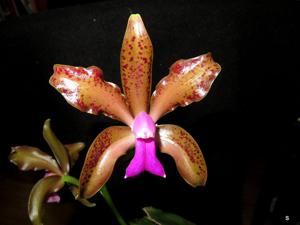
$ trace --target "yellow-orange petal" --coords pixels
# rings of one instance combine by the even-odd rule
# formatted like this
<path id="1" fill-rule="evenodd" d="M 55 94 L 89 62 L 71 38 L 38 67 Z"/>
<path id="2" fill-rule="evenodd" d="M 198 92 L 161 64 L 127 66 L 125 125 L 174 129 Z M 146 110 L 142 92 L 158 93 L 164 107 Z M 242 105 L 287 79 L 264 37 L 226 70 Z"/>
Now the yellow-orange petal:
<path id="1" fill-rule="evenodd" d="M 120 56 L 120 66 L 123 89 L 129 103 L 131 111 L 134 116 L 138 115 L 141 111 L 148 112 L 149 108 L 150 95 L 152 78 L 152 59 L 153 51 L 152 44 L 142 20 L 139 14 L 132 14 L 129 18 L 126 30 L 124 37 L 121 51 Z"/>
<path id="2" fill-rule="evenodd" d="M 178 171 L 184 180 L 189 184 L 194 187 L 202 185 L 205 185 L 207 178 L 207 169 L 205 161 L 202 153 L 197 143 L 189 133 L 179 126 L 173 125 L 167 124 L 169 125 L 158 125 L 158 144 L 161 152 L 166 153 L 170 155 L 174 158 Z"/>
<path id="3" fill-rule="evenodd" d="M 134 121 L 130 113 L 125 97 L 121 93 L 120 88 L 116 85 L 112 83 L 104 81 L 102 71 L 99 67 L 93 66 L 87 68 L 64 65 L 54 65 L 54 73 L 49 80 L 50 84 L 60 92 L 69 104 L 82 111 L 97 115 L 97 114 L 102 113 L 113 118 L 121 121 L 129 125 Z"/>
<path id="4" fill-rule="evenodd" d="M 202 100 L 208 93 L 213 82 L 221 70 L 220 65 L 213 61 L 213 59 L 210 53 L 193 58 L 184 60 L 179 60 L 174 63 L 171 67 L 168 75 L 161 80 L 157 85 L 151 99 L 150 113 L 149 113 L 155 122 L 161 117 L 165 114 L 169 112 L 174 110 L 178 106 L 186 106 L 194 102 Z"/>
<path id="5" fill-rule="evenodd" d="M 134 135 L 129 127 L 121 126 L 112 126 L 102 131 L 96 138 L 92 144 L 89 149 L 81 172 L 80 179 L 80 193 L 81 197 L 85 198 L 89 198 L 98 192 L 100 188 L 104 185 L 111 175 L 114 167 L 115 163 L 119 157 L 127 152 L 130 148 L 134 146 L 135 140 Z"/>

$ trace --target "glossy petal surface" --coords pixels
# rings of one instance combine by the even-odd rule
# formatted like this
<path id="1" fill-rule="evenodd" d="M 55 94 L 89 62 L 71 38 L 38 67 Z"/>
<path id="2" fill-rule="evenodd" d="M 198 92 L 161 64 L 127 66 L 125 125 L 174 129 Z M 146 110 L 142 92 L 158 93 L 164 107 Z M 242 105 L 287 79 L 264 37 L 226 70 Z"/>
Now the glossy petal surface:
<path id="1" fill-rule="evenodd" d="M 65 147 L 64 146 L 56 136 L 52 130 L 50 124 L 50 119 L 47 119 L 44 124 L 43 129 L 43 134 L 44 138 L 48 144 L 52 151 L 63 172 L 66 173 L 70 171 L 69 157 Z"/>
<path id="2" fill-rule="evenodd" d="M 102 70 L 97 67 L 93 66 L 87 68 L 62 65 L 54 65 L 54 73 L 50 79 L 49 83 L 62 94 L 69 104 L 82 111 L 97 115 L 101 113 L 130 125 L 131 125 L 133 119 L 130 113 L 125 99 L 118 86 L 112 83 L 103 81 Z"/>
<path id="3" fill-rule="evenodd" d="M 83 150 L 85 148 L 85 144 L 82 142 L 78 142 L 76 143 L 68 144 L 64 145 L 68 153 L 71 165 L 72 166 L 73 166 L 79 157 L 79 152 Z"/>
<path id="4" fill-rule="evenodd" d="M 104 185 L 111 175 L 114 167 L 115 163 L 119 157 L 127 152 L 130 148 L 134 146 L 135 138 L 129 127 L 119 126 L 115 126 L 107 128 L 98 135 L 90 147 L 87 154 L 82 171 L 80 177 L 80 191 L 81 197 L 88 198 L 93 196 Z"/>
<path id="5" fill-rule="evenodd" d="M 158 143 L 162 153 L 166 153 L 172 156 L 175 161 L 178 170 L 183 179 L 192 186 L 196 186 L 205 185 L 207 178 L 207 169 L 205 161 L 201 151 L 197 143 L 190 134 L 180 127 L 175 125 L 159 125 L 158 128 L 158 132 L 159 138 Z"/>
<path id="6" fill-rule="evenodd" d="M 138 114 L 134 120 L 132 127 L 132 130 L 135 135 L 136 138 L 145 138 L 143 139 L 150 138 L 154 138 L 156 129 L 155 125 L 152 119 L 147 113 L 143 112 L 142 112 Z"/>
<path id="7" fill-rule="evenodd" d="M 142 139 L 136 139 L 134 156 L 126 169 L 125 178 L 132 177 L 136 176 L 143 172 L 145 169 L 146 148 L 146 145 L 144 140 Z"/>
<path id="8" fill-rule="evenodd" d="M 163 167 L 156 155 L 156 151 L 155 140 L 154 138 L 150 138 L 144 139 L 138 138 L 136 139 L 135 148 L 135 153 L 133 158 L 130 163 L 126 169 L 126 171 L 125 178 L 129 177 L 133 177 L 138 175 L 144 171 L 147 171 L 152 174 L 163 177 L 166 177 L 166 175 Z"/>
<path id="9" fill-rule="evenodd" d="M 163 166 L 156 156 L 156 145 L 154 140 L 150 139 L 146 140 L 145 139 L 146 151 L 145 166 L 145 170 L 151 173 L 152 174 L 163 177 L 165 178 L 166 176 Z"/>
<path id="10" fill-rule="evenodd" d="M 43 152 L 37 148 L 29 146 L 15 146 L 17 147 L 13 147 L 11 152 L 9 156 L 10 161 L 19 167 L 20 170 L 25 170 L 23 171 L 32 170 L 46 170 L 53 173 L 57 174 L 61 174 L 61 172 L 55 160 L 49 155 Z"/>
<path id="11" fill-rule="evenodd" d="M 151 86 L 152 64 L 152 55 L 153 53 L 152 44 L 142 20 L 139 14 L 132 14 L 129 18 L 126 30 L 123 41 L 120 57 L 121 75 L 123 87 L 124 92 L 130 104 L 130 107 L 134 117 L 143 111 L 148 112 L 149 103 L 150 97 Z"/>
<path id="12" fill-rule="evenodd" d="M 193 58 L 184 60 L 179 60 L 174 63 L 170 68 L 169 75 L 163 78 L 158 84 L 155 91 L 152 96 L 151 100 L 150 115 L 155 122 L 161 117 L 165 114 L 169 112 L 174 110 L 178 106 L 186 106 L 194 102 L 199 101 L 204 98 L 207 94 L 213 82 L 219 73 L 221 69 L 220 65 L 214 62 L 212 58 L 210 53 Z"/>
<path id="13" fill-rule="evenodd" d="M 60 176 L 49 176 L 42 179 L 37 183 L 35 185 L 31 191 L 29 198 L 28 207 L 28 211 L 30 219 L 33 224 L 34 225 L 41 225 L 43 224 L 41 216 L 42 216 L 42 206 L 44 202 L 46 202 L 47 197 L 51 194 L 56 192 L 61 189 L 64 185 L 62 181 Z"/>

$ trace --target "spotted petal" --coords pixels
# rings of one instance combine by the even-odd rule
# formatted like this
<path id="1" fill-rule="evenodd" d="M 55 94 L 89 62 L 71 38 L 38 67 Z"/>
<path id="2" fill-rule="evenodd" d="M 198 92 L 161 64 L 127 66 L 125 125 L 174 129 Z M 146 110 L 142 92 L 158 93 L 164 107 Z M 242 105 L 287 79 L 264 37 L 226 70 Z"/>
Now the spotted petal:
<path id="1" fill-rule="evenodd" d="M 42 219 L 42 206 L 44 202 L 46 202 L 47 197 L 51 194 L 56 192 L 61 189 L 64 185 L 64 184 L 61 180 L 61 176 L 49 176 L 42 179 L 37 183 L 35 185 L 31 191 L 29 198 L 28 207 L 28 211 L 30 219 L 33 224 L 34 225 L 41 225 L 43 224 Z"/>
<path id="2" fill-rule="evenodd" d="M 143 111 L 148 113 L 148 109 L 150 98 L 151 85 L 152 65 L 152 55 L 153 53 L 152 44 L 142 20 L 139 14 L 132 14 L 129 18 L 126 31 L 124 37 L 120 57 L 121 75 L 123 87 L 124 92 L 128 100 L 132 112 L 134 117 Z"/>
<path id="3" fill-rule="evenodd" d="M 49 83 L 61 93 L 69 104 L 82 111 L 97 115 L 102 112 L 106 115 L 119 120 L 129 125 L 131 125 L 133 119 L 130 113 L 125 99 L 117 85 L 103 80 L 102 70 L 96 66 L 92 66 L 87 68 L 62 65 L 54 65 L 54 73 L 50 79 Z"/>
<path id="4" fill-rule="evenodd" d="M 129 127 L 119 126 L 112 126 L 102 131 L 96 138 L 90 147 L 88 151 L 80 177 L 80 193 L 81 197 L 85 198 L 89 198 L 96 194 L 100 188 L 104 185 L 111 175 L 116 161 L 119 157 L 127 152 L 130 148 L 134 146 L 135 138 Z"/>
<path id="5" fill-rule="evenodd" d="M 205 185 L 207 178 L 207 170 L 205 161 L 201 151 L 197 143 L 190 134 L 180 127 L 175 125 L 159 125 L 158 128 L 158 142 L 161 152 L 171 155 L 174 159 L 178 170 L 183 179 L 192 186 L 196 186 Z"/>
<path id="6" fill-rule="evenodd" d="M 19 169 L 26 171 L 29 170 L 46 170 L 53 173 L 57 174 L 61 174 L 59 167 L 54 159 L 49 155 L 42 151 L 37 148 L 29 146 L 15 146 L 17 147 L 13 147 L 11 152 L 9 156 L 10 161 L 19 167 Z"/>
<path id="7" fill-rule="evenodd" d="M 199 101 L 204 98 L 207 94 L 213 82 L 219 73 L 221 69 L 220 65 L 213 61 L 212 57 L 210 53 L 193 58 L 184 60 L 179 60 L 174 63 L 171 67 L 168 75 L 161 80 L 156 87 L 151 99 L 150 113 L 149 113 L 155 122 L 161 117 L 165 114 L 169 112 L 174 110 L 178 106 L 186 106 L 194 102 Z"/>

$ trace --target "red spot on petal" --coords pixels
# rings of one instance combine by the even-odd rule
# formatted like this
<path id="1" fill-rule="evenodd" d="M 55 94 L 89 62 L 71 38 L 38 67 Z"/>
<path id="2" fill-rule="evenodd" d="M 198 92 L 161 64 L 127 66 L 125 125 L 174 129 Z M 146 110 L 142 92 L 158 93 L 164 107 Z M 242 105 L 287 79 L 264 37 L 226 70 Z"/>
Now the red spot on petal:
<path id="1" fill-rule="evenodd" d="M 146 57 L 143 57 L 142 60 L 144 61 L 145 65 L 148 61 Z"/>
<path id="2" fill-rule="evenodd" d="M 183 69 L 183 65 L 179 62 L 175 64 L 171 67 L 171 71 L 174 73 L 178 73 L 177 74 L 181 73 L 182 69 Z"/>

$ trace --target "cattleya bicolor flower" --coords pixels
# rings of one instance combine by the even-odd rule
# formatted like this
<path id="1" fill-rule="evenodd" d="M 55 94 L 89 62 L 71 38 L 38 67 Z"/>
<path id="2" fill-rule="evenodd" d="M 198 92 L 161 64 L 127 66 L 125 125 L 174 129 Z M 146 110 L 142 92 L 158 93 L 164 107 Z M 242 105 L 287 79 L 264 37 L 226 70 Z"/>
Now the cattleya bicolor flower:
<path id="1" fill-rule="evenodd" d="M 150 95 L 151 87 L 153 50 L 151 41 L 139 14 L 134 14 L 129 17 L 120 55 L 120 66 L 121 78 L 124 94 L 117 85 L 104 81 L 102 69 L 92 66 L 87 68 L 64 65 L 54 65 L 54 73 L 50 79 L 50 84 L 62 94 L 69 104 L 82 111 L 97 115 L 101 113 L 124 123 L 129 126 L 112 126 L 102 131 L 96 138 L 90 147 L 87 154 L 80 178 L 80 192 L 83 197 L 88 198 L 92 196 L 104 185 L 111 175 L 117 159 L 135 145 L 135 155 L 126 169 L 125 178 L 135 176 L 144 171 L 160 176 L 165 177 L 166 175 L 163 167 L 156 155 L 156 147 L 173 157 L 179 172 L 186 182 L 193 186 L 205 185 L 207 177 L 207 171 L 206 164 L 198 144 L 187 131 L 177 125 L 157 125 L 156 123 L 162 116 L 180 106 L 186 106 L 204 98 L 221 69 L 219 65 L 214 62 L 210 53 L 188 59 L 176 61 L 170 68 L 169 74 L 160 81 L 151 97 Z"/>
<path id="2" fill-rule="evenodd" d="M 79 152 L 85 147 L 84 143 L 80 142 L 64 145 L 59 141 L 51 129 L 50 124 L 50 119 L 45 121 L 43 128 L 43 134 L 44 138 L 53 152 L 55 159 L 50 155 L 42 151 L 38 148 L 30 146 L 18 146 L 12 147 L 12 150 L 9 156 L 10 161 L 19 167 L 19 169 L 24 171 L 33 170 L 35 171 L 40 170 L 45 170 L 45 176 L 35 184 L 30 193 L 28 204 L 28 211 L 30 219 L 34 225 L 39 225 L 43 224 L 41 218 L 42 204 L 46 201 L 49 203 L 56 202 L 60 202 L 60 196 L 56 193 L 63 188 L 65 183 L 63 177 L 69 173 L 70 169 L 75 163 L 79 156 Z M 78 187 L 71 186 L 70 189 L 75 197 L 83 204 L 89 207 L 95 206 L 86 200 L 77 197 L 79 191 Z"/>

